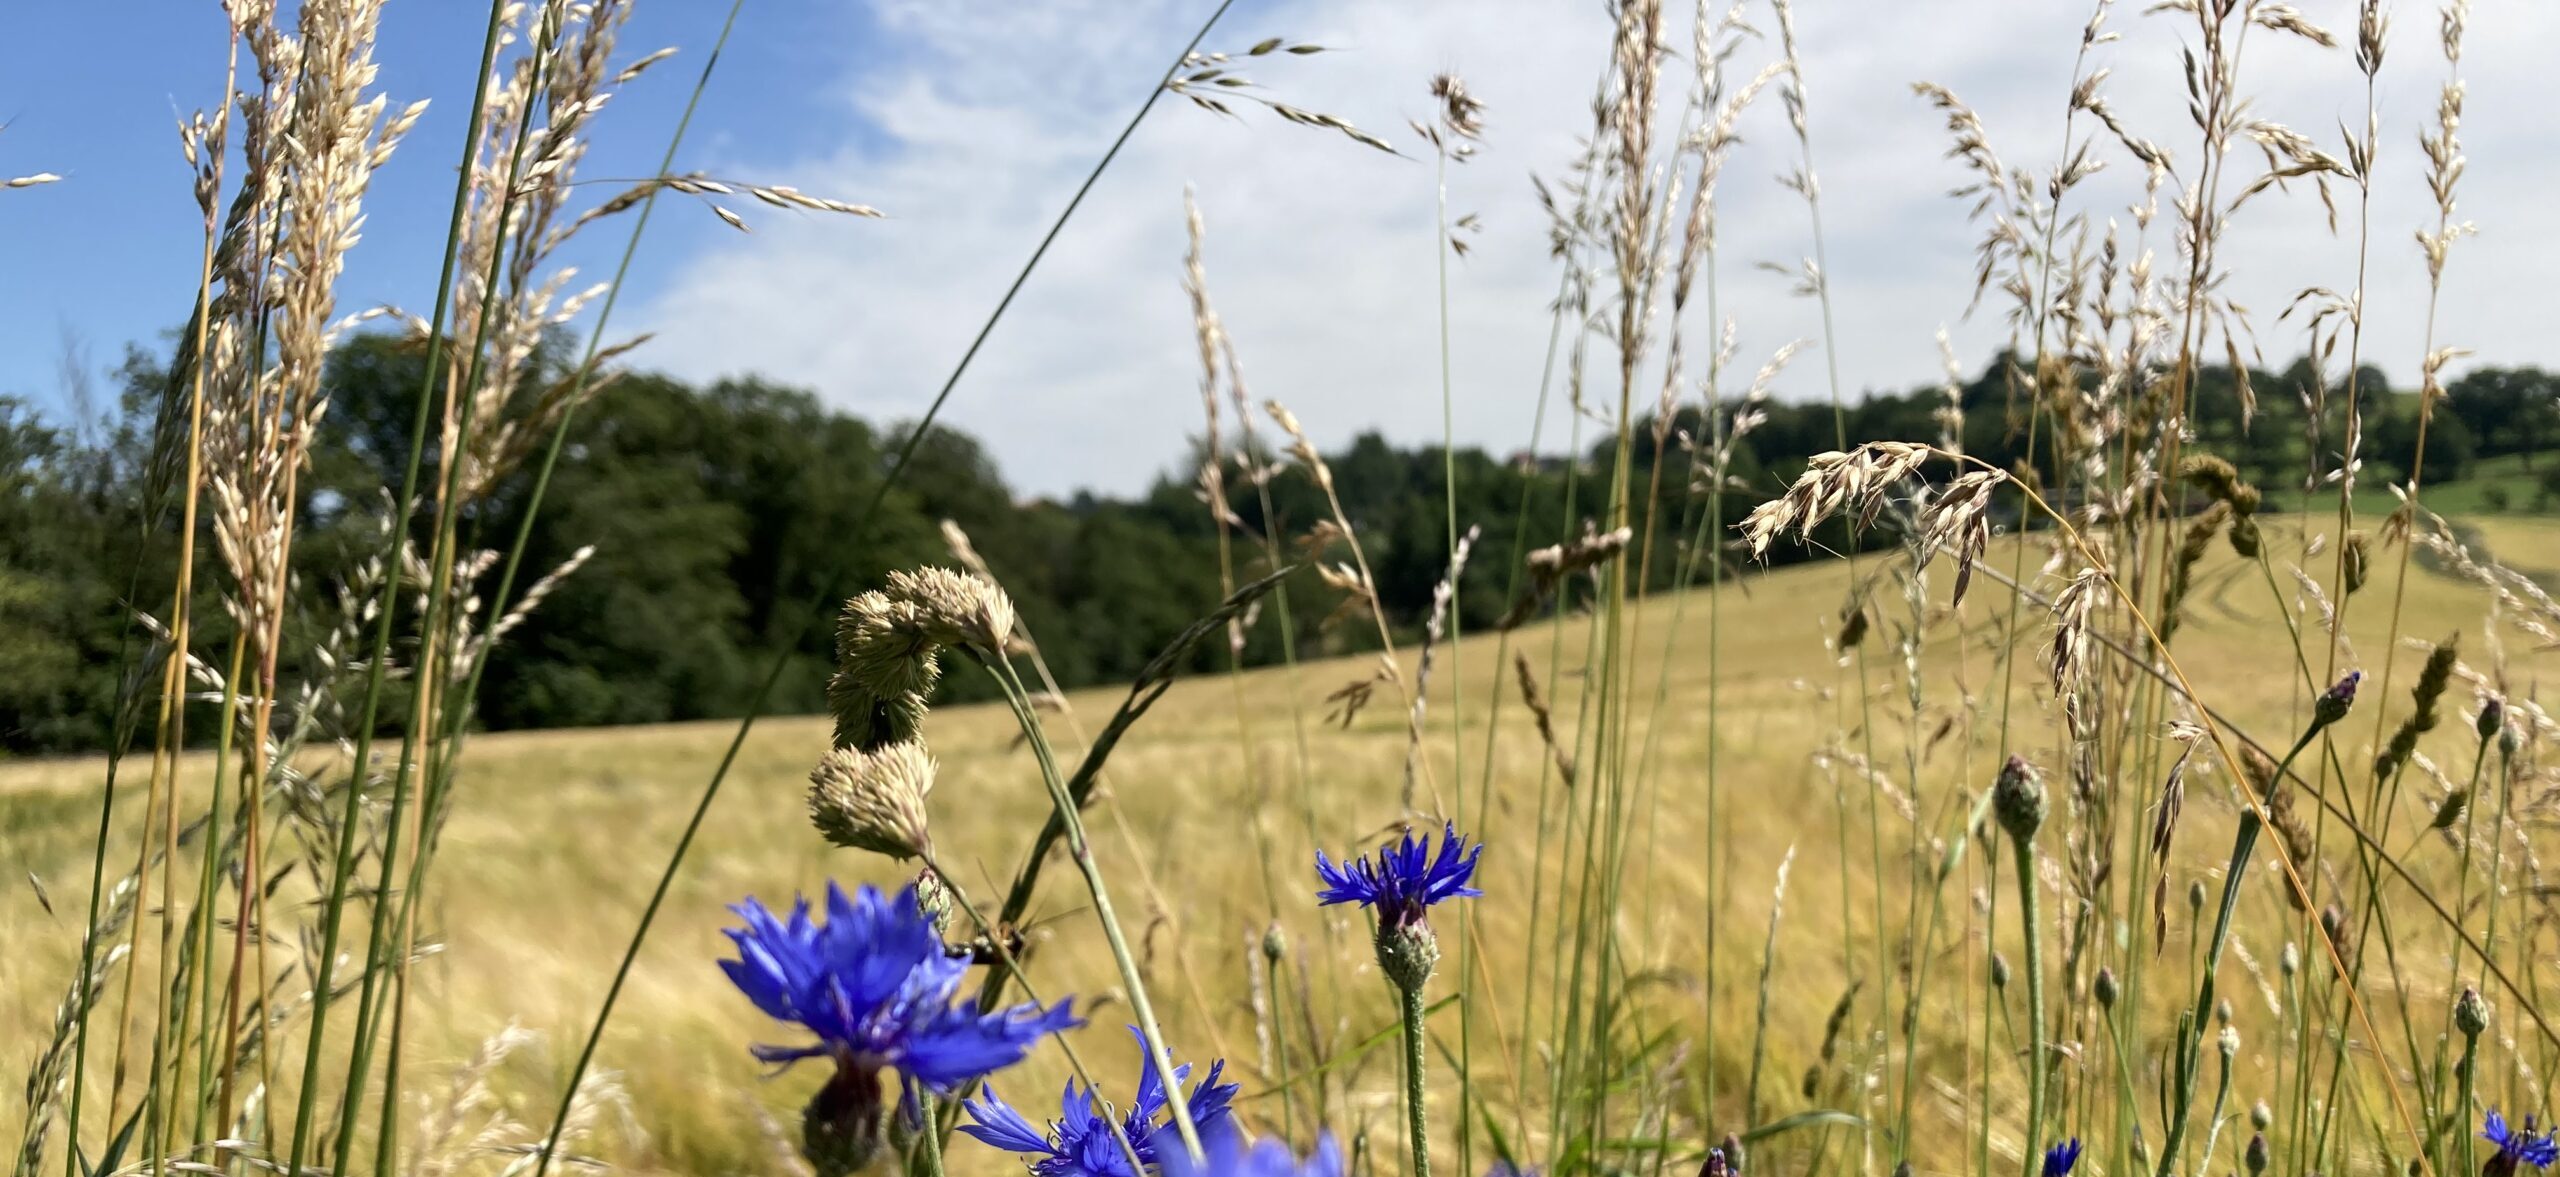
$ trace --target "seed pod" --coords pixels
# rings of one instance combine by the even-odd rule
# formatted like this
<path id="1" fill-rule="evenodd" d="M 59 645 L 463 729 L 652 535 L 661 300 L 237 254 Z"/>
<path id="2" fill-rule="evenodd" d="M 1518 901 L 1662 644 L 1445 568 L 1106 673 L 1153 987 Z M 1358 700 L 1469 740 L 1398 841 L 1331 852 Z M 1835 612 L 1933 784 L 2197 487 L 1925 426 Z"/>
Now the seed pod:
<path id="1" fill-rule="evenodd" d="M 2499 733 L 2504 723 L 2504 706 L 2502 700 L 2494 695 L 2484 699 L 2475 723 L 2475 730 L 2482 741 L 2487 741 Z"/>
<path id="2" fill-rule="evenodd" d="M 1267 961 L 1276 963 L 1286 955 L 1287 941 L 1283 927 L 1275 921 L 1267 927 L 1261 942 L 1261 951 Z"/>
<path id="3" fill-rule="evenodd" d="M 2249 1117 L 2253 1128 L 2262 1131 L 2270 1126 L 2274 1120 L 2272 1110 L 2264 1100 L 2257 1100 L 2251 1107 Z"/>
<path id="4" fill-rule="evenodd" d="M 2265 1137 L 2262 1132 L 2253 1135 L 2244 1152 L 2244 1162 L 2249 1173 L 2253 1176 L 2264 1173 L 2270 1161 L 2270 1149 Z"/>
<path id="5" fill-rule="evenodd" d="M 2113 1009 L 2119 997 L 2118 982 L 2115 974 L 2111 968 L 2101 967 L 2093 978 L 2093 995 L 2103 1009 Z"/>
<path id="6" fill-rule="evenodd" d="M 2012 972 L 2004 955 L 1996 951 L 1992 955 L 1990 969 L 1990 979 L 1996 989 L 2006 990 Z"/>

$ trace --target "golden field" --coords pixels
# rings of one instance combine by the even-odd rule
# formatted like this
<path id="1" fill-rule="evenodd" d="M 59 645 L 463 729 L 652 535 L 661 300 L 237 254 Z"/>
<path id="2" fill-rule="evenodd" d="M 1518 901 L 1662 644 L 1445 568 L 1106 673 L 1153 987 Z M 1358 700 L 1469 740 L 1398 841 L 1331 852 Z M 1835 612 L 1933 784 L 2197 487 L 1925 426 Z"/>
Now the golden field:
<path id="1" fill-rule="evenodd" d="M 1630 621 L 1629 804 L 1638 807 L 1627 895 L 1613 926 L 1645 1020 L 1687 1042 L 1683 1074 L 1715 1067 L 1723 1093 L 1712 1131 L 1737 1125 L 1776 871 L 1795 856 L 1773 963 L 1761 1118 L 1822 1104 L 1857 1111 L 1859 1083 L 1827 1081 L 1818 1100 L 1799 1095 L 1834 1003 L 1860 977 L 1859 1024 L 1880 1028 L 1871 927 L 1878 909 L 1898 928 L 1915 901 L 1904 865 L 1913 847 L 1952 833 L 1997 766 L 2004 649 L 2015 649 L 2016 750 L 2049 767 L 2059 761 L 2038 652 L 2044 611 L 2020 608 L 2017 640 L 2002 641 L 2013 599 L 1981 575 L 1959 612 L 1933 608 L 1916 664 L 1924 707 L 1915 718 L 1897 640 L 1911 613 L 1898 586 L 1880 587 L 1864 650 L 1873 730 L 1845 732 L 1860 669 L 1829 654 L 1851 568 L 1831 561 L 1743 577 L 1722 592 L 1650 598 Z M 1326 723 L 1324 697 L 1367 666 L 1346 660 L 1180 682 L 1112 755 L 1093 834 L 1179 1051 L 1228 1058 L 1246 1116 L 1276 1128 L 1283 1112 L 1252 960 L 1275 919 L 1306 963 L 1317 1032 L 1344 1053 L 1394 1022 L 1357 917 L 1315 907 L 1310 838 L 1334 853 L 1367 849 L 1398 819 L 1408 720 L 1388 688 L 1345 729 Z M 541 1122 L 638 914 L 734 724 L 488 735 L 471 740 L 428 911 L 439 950 L 418 969 L 407 1063 L 422 1123 L 434 1119 L 452 1067 L 512 1022 L 541 1035 L 501 1070 L 494 1088 L 518 1119 Z M 834 879 L 896 884 L 894 864 L 824 845 L 803 814 L 806 773 L 828 740 L 821 718 L 758 722 L 650 938 L 598 1058 L 628 1093 L 628 1121 L 602 1129 L 591 1148 L 641 1172 L 784 1171 L 798 1108 L 823 1078 L 813 1066 L 773 1077 L 746 1052 L 749 1041 L 790 1041 L 732 990 L 716 967 L 729 904 L 751 893 L 777 905 Z M 1554 840 L 1568 830 L 1559 790 L 1494 634 L 1472 635 L 1437 656 L 1427 716 L 1425 814 L 1457 816 L 1488 843 L 1467 956 L 1445 921 L 1441 990 L 1473 971 L 1477 1094 L 1507 1119 L 1517 1075 L 1525 977 L 1543 968 L 1557 917 Z M 100 764 L 0 764 L 0 861 L 41 881 L 0 891 L 0 1064 L 16 1079 L 48 1034 L 78 947 Z M 2218 545 L 2200 570 L 2172 648 L 2210 704 L 2280 751 L 2307 703 L 2281 614 L 2298 603 Z M 939 855 L 981 902 L 997 895 L 1050 805 L 1007 711 L 991 704 L 937 711 L 927 733 L 943 768 L 931 809 Z M 1978 853 L 1949 885 L 1921 1059 L 1921 1129 L 1954 1170 L 1972 1141 L 1959 1096 L 1978 1085 L 1984 923 Z M 1107 1088 L 1125 1098 L 1136 1067 L 1113 969 L 1074 872 L 1059 860 L 1044 879 L 1029 968 L 1044 997 L 1074 992 L 1095 1008 L 1076 1040 Z M 2390 547 L 2345 613 L 2354 662 L 2375 676 L 2337 738 L 2345 764 L 2368 758 L 2400 551 Z M 2412 561 L 2398 633 L 2431 639 L 2459 632 L 2466 663 L 2488 665 L 2485 593 Z M 1398 1118 L 1392 1050 L 1379 1050 L 1330 1073 L 1329 1122 L 1392 1142 Z M 1591 661 L 1586 618 L 1511 634 L 1532 659 L 1570 742 Z M 2178 880 L 2218 878 L 2235 809 L 2225 772 L 2192 779 L 2175 857 Z M 2560 521 L 2497 518 L 2466 523 L 2495 555 L 2528 572 L 2560 565 Z M 2242 911 L 2239 944 L 2267 969 L 2294 927 L 2264 857 Z M 2445 848 L 2411 838 L 2436 804 L 2419 780 L 2394 816 L 2392 850 L 2425 878 L 2451 871 Z M 2224 986 L 2237 999 L 2248 1076 L 2272 1065 L 2278 1017 L 2246 982 Z M 2456 774 L 2468 764 L 2470 691 L 2456 683 L 2445 723 L 2420 749 Z M 1000 1086 L 1036 1119 L 1067 1068 L 1046 1048 Z M 1074 692 L 1072 720 L 1048 717 L 1064 756 L 1120 702 L 1118 689 Z M 2131 863 L 2158 780 L 2105 781 L 2122 799 L 2119 860 Z M 2149 1008 L 2183 1005 L 2187 919 L 2179 906 Z M 1708 854 L 1705 801 L 1710 733 L 1716 735 L 1727 861 Z M 2509 637 L 2506 674 L 2519 698 L 2556 664 Z M 1819 755 L 1834 746 L 1872 757 L 1890 785 L 1880 790 Z M 963 1140 L 950 1157 L 956 1172 L 1010 1172 L 1012 1161 Z M 2433 916 L 2414 901 L 2392 908 L 2409 944 L 2436 945 Z M 2299 523 L 2268 528 L 2278 574 L 2304 551 Z M 2395 722 L 2420 655 L 2401 650 L 2390 688 Z M 1544 983 L 1528 1021 L 1533 1072 L 1549 1028 Z M 1458 1050 L 1455 1006 L 1433 1016 L 1434 1033 Z M 1491 813 L 1476 803 L 1492 723 Z M 1950 571 L 1929 569 L 1931 601 L 1943 606 Z M 2112 1066 L 2102 1044 L 2088 1043 L 2080 1066 Z M 1280 1000 L 1284 1018 L 1303 1019 L 1294 983 Z M 2004 541 L 1984 561 L 2006 571 L 2015 555 Z M 2005 1098 L 2021 1084 L 2006 1064 L 1994 1070 Z M 1875 878 L 1872 829 L 1891 877 Z M 1861 576 L 1903 565 L 1868 556 Z M 18 1139 L 14 1097 L 0 1129 Z"/>

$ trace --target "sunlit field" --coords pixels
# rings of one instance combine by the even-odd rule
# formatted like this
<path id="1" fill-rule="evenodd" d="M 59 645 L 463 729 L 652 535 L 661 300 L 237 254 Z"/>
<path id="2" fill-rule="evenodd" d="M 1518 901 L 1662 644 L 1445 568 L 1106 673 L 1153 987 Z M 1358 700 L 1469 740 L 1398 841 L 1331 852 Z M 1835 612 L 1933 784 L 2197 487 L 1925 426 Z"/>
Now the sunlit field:
<path id="1" fill-rule="evenodd" d="M 93 252 L 51 297 L 79 307 L 164 213 L 187 223 L 158 288 L 112 294 L 173 312 L 102 364 L 68 323 L 50 395 L 0 388 L 0 867 L 0 1135 L 15 1177 L 548 1177 L 567 1173 L 1100 1177 L 2400 1177 L 2511 1177 L 2560 1165 L 2555 722 L 2544 704 L 2560 635 L 2560 376 L 2539 367 L 2544 128 L 2515 106 L 2547 13 L 2183 0 L 2057 24 L 1749 4 L 1606 0 L 1556 24 L 1192 2 L 1130 68 L 1106 12 L 869 4 L 836 25 L 734 5 L 635 24 L 631 0 L 546 0 L 386 25 L 381 0 L 226 1 L 175 104 L 187 181 L 154 213 L 117 211 L 128 111 L 71 98 L 81 135 L 0 139 L 0 247 Z M 1525 73 L 1572 57 L 1590 88 L 1398 63 L 1466 44 Z M 838 93 L 795 72 L 845 27 L 864 76 Z M 773 158 L 819 159 L 833 192 L 750 171 Z M 1176 173 L 1145 216 L 1119 180 Z"/>
<path id="2" fill-rule="evenodd" d="M 2019 1100 L 2017 992 L 1995 994 L 1986 1044 L 1981 1001 L 1993 949 L 2017 960 L 2017 927 L 1994 922 L 1985 858 L 1970 853 L 1940 891 L 1913 891 L 1909 871 L 1931 868 L 2000 763 L 1996 700 L 2010 597 L 1998 585 L 1973 589 L 1961 614 L 1944 612 L 1948 570 L 1934 568 L 1916 674 L 1927 702 L 1915 717 L 1898 639 L 1875 635 L 1877 731 L 1840 738 L 1833 666 L 1845 561 L 1740 578 L 1723 591 L 1647 601 L 1627 622 L 1653 638 L 1637 647 L 1629 804 L 1640 810 L 1627 899 L 1609 916 L 1626 946 L 1632 1020 L 1686 1045 L 1651 1058 L 1697 1098 L 1710 1069 L 1737 1104 L 1757 1054 L 1762 1121 L 1804 1111 L 1894 1112 L 1848 1062 L 1865 1046 L 1824 1040 L 1836 1005 L 1874 1001 L 1876 907 L 1899 930 L 1913 901 L 1945 903 L 1913 1119 L 1921 1154 L 1960 1157 L 1976 1146 L 1983 1083 L 2003 1102 Z M 1318 1118 L 1379 1142 L 1394 1139 L 1392 1007 L 1358 919 L 1316 907 L 1308 844 L 1359 851 L 1397 821 L 1408 737 L 1403 713 L 1377 705 L 1342 729 L 1324 722 L 1322 696 L 1368 667 L 1333 661 L 1181 682 L 1115 752 L 1092 826 L 1174 1041 L 1187 1054 L 1225 1057 L 1245 1088 L 1239 1114 L 1266 1130 Z M 510 1026 L 537 1035 L 488 1082 L 519 1116 L 533 1116 L 592 1011 L 694 795 L 735 729 L 705 724 L 475 737 L 456 780 L 464 795 L 444 850 L 459 864 L 432 901 L 426 928 L 441 950 L 418 967 L 413 1055 L 423 1100 L 448 1099 L 448 1074 Z M 590 1148 L 636 1171 L 709 1172 L 788 1168 L 797 1110 L 823 1078 L 812 1065 L 774 1077 L 745 1048 L 786 1034 L 745 1004 L 713 966 L 737 896 L 782 900 L 827 878 L 897 885 L 903 874 L 883 858 L 830 848 L 806 834 L 806 767 L 828 739 L 824 721 L 783 717 L 758 724 L 702 834 L 598 1057 L 628 1102 Z M 1590 666 L 1587 620 L 1571 619 L 1441 649 L 1431 709 L 1468 705 L 1462 776 L 1445 738 L 1429 744 L 1422 804 L 1452 807 L 1490 771 L 1492 808 L 1470 821 L 1490 844 L 1466 928 L 1478 1002 L 1478 1097 L 1506 1132 L 1539 1105 L 1558 1028 L 1544 978 L 1565 877 L 1547 843 L 1581 811 L 1519 703 L 1511 653 L 1525 654 L 1558 717 L 1583 714 Z M 2180 664 L 2234 728 L 2265 744 L 2301 722 L 2304 697 L 2284 625 L 2315 621 L 2289 575 L 2272 594 L 2255 565 L 2218 550 L 2199 566 L 2179 640 Z M 999 892 L 1049 804 L 1001 705 L 938 709 L 927 730 L 943 771 L 930 808 L 941 859 L 980 895 Z M 2228 991 L 2243 1041 L 2231 1110 L 2271 1097 L 2303 1024 L 2277 957 L 2308 942 L 2269 871 L 2243 891 L 2242 982 Z M 92 761 L 0 768 L 9 856 L 64 893 L 85 866 Z M 1084 1049 L 1105 1076 L 1135 1067 L 1113 968 L 1077 895 L 1044 898 L 1026 959 L 1044 992 L 1095 995 Z M 2175 897 L 2165 949 L 2137 953 L 2182 983 L 2198 951 L 2185 886 L 2218 885 L 2238 805 L 2226 773 L 2197 764 L 2170 870 Z M 8 1039 L 43 1037 L 77 928 L 20 888 L 6 897 Z M 2442 934 L 2430 908 L 2397 882 L 2385 887 L 2422 1036 L 2448 1003 Z M 2488 614 L 2478 589 L 2423 563 L 2412 569 L 2399 628 L 2414 635 L 2476 634 Z M 2483 549 L 2524 564 L 2560 549 L 2560 524 L 2510 519 L 2465 526 Z M 2345 629 L 2356 665 L 2380 665 L 2389 632 L 2388 590 L 2351 597 Z M 2081 1041 L 2063 1068 L 2100 1124 L 2114 1046 Z M 2451 842 L 2426 837 L 2392 852 L 2442 902 L 2459 856 Z M 1705 711 L 1712 685 L 1722 721 L 1720 826 L 1708 840 Z M 2472 740 L 2465 720 L 2422 746 L 2437 772 L 2461 776 Z M 2394 821 L 2412 829 L 2432 818 L 2443 789 L 2430 775 L 2404 788 Z M 1074 691 L 1060 732 L 1096 726 L 1123 692 Z M 1034 1057 L 1004 1089 L 1036 1096 L 1067 1078 L 1060 1059 Z M 2127 781 L 2104 800 L 2147 828 L 2158 781 Z M 2302 564 L 2299 522 L 2269 520 L 2269 551 L 2280 569 Z M 2350 1083 L 2362 1118 L 2388 1125 L 2379 1074 Z M 2519 1017 L 2501 1028 L 2536 1069 L 2550 1050 Z M 2165 1040 L 2171 1009 L 2125 1028 L 2127 1050 Z M 2366 1000 L 2394 1038 L 2402 993 L 2381 985 Z M 953 1153 L 955 1171 L 1004 1172 L 1012 1162 L 984 1150 Z M 1277 991 L 1259 953 L 1273 926 L 1287 942 Z M 2550 654 L 2512 649 L 2507 674 L 2549 674 Z M 1431 1023 L 1440 1050 L 1457 1050 L 1458 1011 L 1443 1007 Z M 2353 760 L 2373 735 L 2360 713 L 2339 743 Z M 1323 1098 L 1305 1077 L 1314 1050 L 1334 1068 Z M 1777 871 L 1791 858 L 1783 916 L 1770 928 Z M 2018 1155 L 2015 1128 L 1993 1124 L 1994 1156 Z M 2306 866 L 2340 877 L 2355 868 L 2344 853 Z M 1832 1126 L 1834 1154 L 1856 1149 L 1851 1131 Z M 2015 557 L 2003 542 L 1983 562 L 2004 571 Z M 2013 750 L 2043 760 L 2057 750 L 2022 740 Z M 2068 1000 L 2086 1011 L 2084 967 Z M 2020 624 L 2047 629 L 2030 603 Z"/>

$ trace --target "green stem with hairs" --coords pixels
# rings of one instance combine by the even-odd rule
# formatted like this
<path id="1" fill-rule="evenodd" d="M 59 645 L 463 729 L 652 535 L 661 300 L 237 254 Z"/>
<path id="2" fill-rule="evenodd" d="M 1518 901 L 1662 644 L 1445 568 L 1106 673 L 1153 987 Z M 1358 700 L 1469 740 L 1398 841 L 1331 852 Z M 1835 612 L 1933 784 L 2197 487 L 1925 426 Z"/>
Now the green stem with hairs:
<path id="1" fill-rule="evenodd" d="M 2474 1173 L 2481 1171 L 2475 1156 L 2475 1138 L 2469 1129 L 2469 1120 L 2474 1102 L 2478 1036 L 2466 1033 L 2458 1072 L 2460 1095 L 2455 1122 L 2459 1125 L 2454 1133 L 2460 1148 L 2459 1167 L 2447 1166 L 2455 1172 Z"/>
<path id="2" fill-rule="evenodd" d="M 920 1153 L 923 1160 L 923 1172 L 930 1177 L 946 1177 L 941 1148 L 940 1133 L 936 1129 L 938 1117 L 934 1110 L 936 1102 L 920 1083 L 911 1078 L 907 1080 L 910 1096 L 926 1114 L 925 1129 L 917 1133 Z"/>
<path id="3" fill-rule="evenodd" d="M 1003 656 L 988 657 L 971 647 L 967 652 L 981 660 L 1002 688 L 1021 729 L 1033 749 L 1043 781 L 1064 830 L 1069 852 L 1085 881 L 1099 923 L 1114 958 L 1149 1055 L 1160 1074 L 1169 1077 L 1176 1073 L 1151 1001 L 1087 839 L 1076 801 L 1071 797 L 1019 675 Z M 1175 1125 L 1188 1154 L 1196 1161 L 1204 1157 L 1196 1126 L 1184 1099 L 1169 1099 Z"/>
<path id="4" fill-rule="evenodd" d="M 1424 1029 L 1426 1006 L 1423 985 L 1398 986 L 1401 996 L 1403 1037 L 1406 1050 L 1405 1069 L 1405 1092 L 1412 1159 L 1412 1177 L 1430 1177 L 1426 1099 L 1426 1053 Z"/>
<path id="5" fill-rule="evenodd" d="M 2024 941 L 2024 960 L 2030 1025 L 2028 1039 L 2029 1113 L 2023 1150 L 2027 1176 L 2034 1177 L 2040 1157 L 2039 1148 L 2047 1099 L 2046 1080 L 2047 1029 L 2035 852 L 2031 834 L 2012 834 Z"/>
<path id="6" fill-rule="evenodd" d="M 2260 800 L 2244 808 L 2226 874 L 2216 921 L 2202 965 L 2196 1000 L 2181 1020 L 2179 1054 L 2172 1061 L 2177 1068 L 2175 1098 L 2157 1169 L 2158 1177 L 2172 1177 L 2188 1127 L 2206 1015 L 2214 1006 L 2218 965 L 2226 944 L 2242 881 L 2262 825 Z M 2329 724 L 2317 713 L 2270 777 L 2270 789 L 2280 785 L 2294 760 Z"/>

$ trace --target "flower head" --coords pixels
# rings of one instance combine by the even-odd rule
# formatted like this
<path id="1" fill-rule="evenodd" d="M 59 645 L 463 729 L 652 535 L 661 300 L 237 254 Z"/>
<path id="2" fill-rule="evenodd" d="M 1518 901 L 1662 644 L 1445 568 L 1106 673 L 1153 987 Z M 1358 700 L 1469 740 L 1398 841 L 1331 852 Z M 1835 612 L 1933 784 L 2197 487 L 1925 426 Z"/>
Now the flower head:
<path id="1" fill-rule="evenodd" d="M 1165 1177 L 1342 1177 L 1345 1171 L 1342 1154 L 1329 1134 L 1319 1139 L 1311 1155 L 1301 1164 L 1284 1141 L 1267 1138 L 1248 1146 L 1240 1133 L 1228 1132 L 1215 1141 L 1204 1141 L 1205 1159 L 1196 1165 L 1182 1148 L 1172 1149 L 1164 1162 Z"/>
<path id="2" fill-rule="evenodd" d="M 1144 1068 L 1135 1101 L 1119 1123 L 1130 1149 L 1124 1151 L 1095 1092 L 1070 1081 L 1061 1095 L 1061 1117 L 1048 1123 L 1045 1133 L 1000 1098 L 990 1085 L 983 1098 L 963 1105 L 975 1122 L 958 1130 L 994 1148 L 1028 1155 L 1030 1172 L 1039 1177 L 1140 1177 L 1183 1149 L 1170 1110 L 1170 1092 L 1140 1038 Z M 1234 1133 L 1229 1106 L 1240 1086 L 1222 1082 L 1223 1060 L 1214 1063 L 1185 1100 L 1194 1125 L 1206 1146 Z M 1190 1077 L 1191 1066 L 1177 1066 L 1172 1087 L 1177 1088 Z M 1132 1170 L 1129 1153 L 1134 1152 L 1140 1168 Z"/>
<path id="3" fill-rule="evenodd" d="M 1325 905 L 1354 902 L 1374 907 L 1378 913 L 1375 946 L 1383 974 L 1398 988 L 1408 994 L 1418 993 L 1431 976 L 1439 956 L 1436 937 L 1425 916 L 1426 908 L 1445 899 L 1480 896 L 1481 891 L 1468 885 L 1482 851 L 1480 844 L 1469 850 L 1466 840 L 1447 824 L 1438 856 L 1433 857 L 1427 840 L 1408 832 L 1398 841 L 1382 845 L 1374 858 L 1358 858 L 1337 866 L 1319 849 L 1316 856 L 1319 875 L 1329 884 L 1318 896 Z"/>
<path id="4" fill-rule="evenodd" d="M 727 975 L 762 1011 L 779 1020 L 803 1026 L 818 1039 L 814 1044 L 794 1047 L 754 1046 L 757 1058 L 785 1064 L 809 1057 L 831 1057 L 842 1071 L 865 1076 L 890 1067 L 940 1092 L 1017 1062 L 1040 1038 L 1078 1024 L 1066 1001 L 1044 1011 L 1031 1003 L 983 1015 L 955 997 L 969 962 L 948 952 L 911 886 L 892 898 L 865 884 L 851 897 L 830 883 L 823 922 L 813 920 L 805 898 L 783 920 L 752 898 L 733 908 L 747 926 L 727 931 L 739 950 L 739 959 L 720 962 Z"/>
<path id="5" fill-rule="evenodd" d="M 2560 1162 L 2560 1141 L 2556 1141 L 2553 1133 L 2535 1134 L 2536 1119 L 2528 1115 L 2519 1126 L 2511 1128 L 2501 1114 L 2493 1109 L 2485 1114 L 2482 1138 L 2498 1145 L 2498 1152 L 2483 1168 L 2484 1174 L 2514 1174 L 2525 1164 L 2539 1170 Z"/>
<path id="6" fill-rule="evenodd" d="M 1465 839 L 1447 824 L 1437 858 L 1431 854 L 1427 836 L 1419 838 L 1409 831 L 1398 841 L 1382 845 L 1374 858 L 1355 858 L 1337 867 L 1319 848 L 1316 868 L 1328 886 L 1317 896 L 1326 905 L 1353 902 L 1375 907 L 1386 925 L 1419 922 L 1425 908 L 1447 899 L 1481 896 L 1481 891 L 1468 885 L 1482 851 L 1481 843 L 1470 849 Z"/>
<path id="7" fill-rule="evenodd" d="M 2323 727 L 2343 719 L 2353 705 L 2362 675 L 2360 671 L 2350 670 L 2314 701 L 2314 726 Z"/>
<path id="8" fill-rule="evenodd" d="M 2046 1151 L 2042 1171 L 2043 1177 L 2065 1177 L 2073 1171 L 2082 1150 L 2081 1142 L 2075 1137 L 2053 1145 Z"/>

